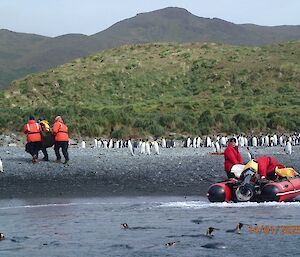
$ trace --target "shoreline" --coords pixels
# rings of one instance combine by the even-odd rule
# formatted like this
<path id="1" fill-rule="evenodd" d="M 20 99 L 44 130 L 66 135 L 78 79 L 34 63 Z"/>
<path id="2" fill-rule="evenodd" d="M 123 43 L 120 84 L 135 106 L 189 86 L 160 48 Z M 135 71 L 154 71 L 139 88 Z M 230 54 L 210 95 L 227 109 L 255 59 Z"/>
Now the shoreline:
<path id="1" fill-rule="evenodd" d="M 128 148 L 116 149 L 83 148 L 70 147 L 70 164 L 66 165 L 55 163 L 55 157 L 53 149 L 48 149 L 50 162 L 39 161 L 36 165 L 31 163 L 31 156 L 25 152 L 23 147 L 13 146 L 15 147 L 0 147 L 0 154 L 4 168 L 4 173 L 0 173 L 0 199 L 38 197 L 79 197 L 114 196 L 195 196 L 205 196 L 210 184 L 226 179 L 226 175 L 223 169 L 223 155 L 212 155 L 214 148 L 160 148 L 160 155 L 139 155 L 131 156 Z M 300 172 L 300 146 L 295 146 L 292 155 L 285 154 L 282 147 L 255 148 L 251 149 L 255 155 L 271 155 L 288 167 L 293 167 Z M 245 148 L 239 148 L 243 158 L 247 161 L 247 153 Z M 40 153 L 40 158 L 44 157 Z"/>

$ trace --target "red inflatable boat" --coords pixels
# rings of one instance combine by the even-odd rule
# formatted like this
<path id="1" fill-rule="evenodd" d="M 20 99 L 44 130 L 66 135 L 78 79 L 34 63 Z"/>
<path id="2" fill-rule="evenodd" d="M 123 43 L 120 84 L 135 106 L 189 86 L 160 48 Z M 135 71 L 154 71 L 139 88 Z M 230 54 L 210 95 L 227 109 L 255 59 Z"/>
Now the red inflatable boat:
<path id="1" fill-rule="evenodd" d="M 292 201 L 296 196 L 300 195 L 300 176 L 298 175 L 290 179 L 284 178 L 277 179 L 276 181 L 270 181 L 266 183 L 261 183 L 258 181 L 253 181 L 254 174 L 249 173 L 244 176 L 242 180 L 231 179 L 227 181 L 217 183 L 210 186 L 208 190 L 207 196 L 210 202 L 231 202 L 229 201 L 237 202 L 254 201 L 258 202 L 271 201 L 275 201 L 279 202 L 284 201 Z"/>

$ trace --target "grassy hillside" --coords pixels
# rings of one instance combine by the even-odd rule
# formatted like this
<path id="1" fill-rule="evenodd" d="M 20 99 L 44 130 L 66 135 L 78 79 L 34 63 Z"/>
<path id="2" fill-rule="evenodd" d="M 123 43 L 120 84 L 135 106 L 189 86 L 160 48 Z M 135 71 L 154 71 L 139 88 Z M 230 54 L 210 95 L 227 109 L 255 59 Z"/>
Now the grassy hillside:
<path id="1" fill-rule="evenodd" d="M 65 119 L 73 134 L 96 136 L 107 135 L 115 137 L 136 136 L 150 134 L 157 136 L 166 135 L 170 132 L 194 134 L 202 134 L 222 132 L 254 132 L 275 130 L 284 131 L 299 131 L 300 125 L 299 117 L 300 113 L 300 41 L 258 48 L 243 47 L 215 44 L 158 44 L 130 45 L 104 51 L 88 57 L 75 60 L 47 72 L 31 75 L 15 82 L 4 92 L 0 93 L 0 106 L 1 110 L 0 123 L 2 130 L 8 129 L 19 130 L 26 121 L 28 115 L 45 116 L 52 121 L 58 113 Z"/>
<path id="2" fill-rule="evenodd" d="M 68 62 L 73 59 L 85 56 L 103 50 L 127 44 L 162 42 L 218 42 L 228 44 L 250 46 L 258 46 L 300 39 L 300 26 L 280 26 L 270 27 L 247 24 L 240 25 L 216 18 L 211 19 L 207 18 L 197 17 L 183 8 L 170 7 L 150 12 L 138 14 L 134 17 L 120 21 L 109 28 L 105 30 L 90 36 L 79 34 L 69 34 L 53 38 L 46 37 L 30 34 L 12 32 L 7 30 L 0 30 L 0 90 L 8 86 L 11 81 L 22 77 L 28 74 L 46 70 L 52 67 Z"/>

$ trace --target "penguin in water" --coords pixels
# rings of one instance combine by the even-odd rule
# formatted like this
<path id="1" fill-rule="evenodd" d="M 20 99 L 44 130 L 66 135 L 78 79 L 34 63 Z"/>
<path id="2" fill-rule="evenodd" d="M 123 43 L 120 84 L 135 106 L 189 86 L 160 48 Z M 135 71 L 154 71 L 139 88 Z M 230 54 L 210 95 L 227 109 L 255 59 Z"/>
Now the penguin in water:
<path id="1" fill-rule="evenodd" d="M 4 172 L 3 164 L 1 158 L 0 161 L 0 173 Z"/>
<path id="2" fill-rule="evenodd" d="M 0 240 L 4 240 L 5 238 L 4 234 L 2 233 L 0 233 Z"/>
<path id="3" fill-rule="evenodd" d="M 230 230 L 226 230 L 227 233 L 236 233 L 241 234 L 241 230 L 244 225 L 245 225 L 247 224 L 239 223 L 238 223 L 235 229 Z"/>
<path id="4" fill-rule="evenodd" d="M 165 244 L 165 246 L 170 247 L 170 246 L 174 246 L 177 242 L 181 242 L 179 241 L 175 241 L 173 242 L 169 242 Z"/>
<path id="5" fill-rule="evenodd" d="M 211 237 L 215 235 L 211 234 L 216 230 L 220 230 L 218 229 L 213 227 L 209 227 L 206 232 L 206 236 Z"/>
<path id="6" fill-rule="evenodd" d="M 122 223 L 121 226 L 123 229 L 128 229 L 129 227 L 127 223 Z"/>
<path id="7" fill-rule="evenodd" d="M 217 243 L 209 243 L 201 246 L 201 247 L 211 249 L 226 249 L 227 247 L 228 246 L 223 243 L 221 243 L 215 242 Z"/>

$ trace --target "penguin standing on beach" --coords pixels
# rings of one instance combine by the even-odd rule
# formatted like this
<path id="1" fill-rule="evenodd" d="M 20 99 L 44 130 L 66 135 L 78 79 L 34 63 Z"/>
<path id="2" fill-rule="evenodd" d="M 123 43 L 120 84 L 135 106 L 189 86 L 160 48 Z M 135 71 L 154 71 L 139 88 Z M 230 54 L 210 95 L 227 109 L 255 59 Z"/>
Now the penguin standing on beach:
<path id="1" fill-rule="evenodd" d="M 220 144 L 223 148 L 224 146 L 225 148 L 227 140 L 225 136 L 222 136 L 220 140 Z"/>
<path id="2" fill-rule="evenodd" d="M 94 148 L 98 148 L 98 142 L 96 138 L 94 140 Z"/>
<path id="3" fill-rule="evenodd" d="M 128 144 L 128 148 L 132 156 L 134 156 L 134 152 L 132 144 L 130 138 L 127 143 Z"/>
<path id="4" fill-rule="evenodd" d="M 212 147 L 212 142 L 210 137 L 208 136 L 207 135 L 206 142 L 206 147 Z"/>
<path id="5" fill-rule="evenodd" d="M 155 142 L 154 140 L 153 145 L 155 153 L 155 154 L 159 155 L 159 146 L 156 140 Z"/>
<path id="6" fill-rule="evenodd" d="M 202 141 L 200 136 L 198 136 L 196 142 L 196 147 L 199 148 L 201 147 L 201 141 Z"/>
<path id="7" fill-rule="evenodd" d="M 287 154 L 291 155 L 292 153 L 292 145 L 290 141 L 289 140 L 286 144 L 285 149 L 286 154 Z"/>
<path id="8" fill-rule="evenodd" d="M 195 136 L 193 139 L 192 147 L 195 148 L 197 147 L 197 139 Z"/>
<path id="9" fill-rule="evenodd" d="M 188 136 L 186 143 L 186 147 L 189 148 L 191 144 L 191 140 Z"/>
<path id="10" fill-rule="evenodd" d="M 0 158 L 0 173 L 4 172 L 2 160 Z"/>
<path id="11" fill-rule="evenodd" d="M 253 147 L 257 147 L 258 146 L 258 142 L 256 137 L 254 136 L 252 139 L 252 145 Z"/>
<path id="12" fill-rule="evenodd" d="M 140 152 L 141 154 L 145 154 L 146 152 L 146 146 L 145 142 L 143 142 L 141 143 Z"/>
<path id="13" fill-rule="evenodd" d="M 147 155 L 150 155 L 151 154 L 150 149 L 150 144 L 147 139 L 147 142 L 145 144 L 145 150 Z"/>
<path id="14" fill-rule="evenodd" d="M 108 144 L 107 140 L 103 140 L 103 143 L 102 141 L 104 149 L 107 149 L 108 148 Z"/>
<path id="15" fill-rule="evenodd" d="M 114 140 L 110 139 L 108 146 L 109 149 L 113 148 L 113 141 Z"/>
<path id="16" fill-rule="evenodd" d="M 86 142 L 84 141 L 83 140 L 81 144 L 82 148 L 86 148 Z"/>
<path id="17" fill-rule="evenodd" d="M 162 138 L 161 145 L 162 148 L 166 148 L 166 142 L 165 138 Z"/>
<path id="18" fill-rule="evenodd" d="M 221 152 L 221 148 L 219 143 L 217 140 L 215 143 L 215 148 L 217 153 L 220 153 Z"/>

